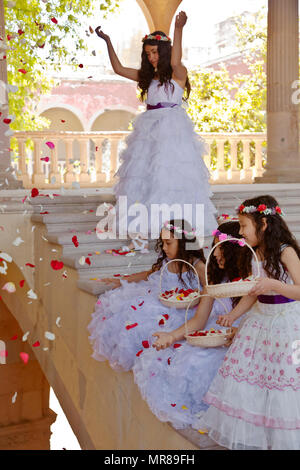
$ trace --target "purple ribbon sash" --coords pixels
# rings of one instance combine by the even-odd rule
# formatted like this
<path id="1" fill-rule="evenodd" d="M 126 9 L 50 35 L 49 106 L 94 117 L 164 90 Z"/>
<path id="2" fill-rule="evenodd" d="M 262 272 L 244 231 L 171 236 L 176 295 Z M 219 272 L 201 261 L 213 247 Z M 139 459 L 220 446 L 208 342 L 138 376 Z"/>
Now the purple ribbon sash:
<path id="1" fill-rule="evenodd" d="M 259 302 L 266 304 L 282 304 L 296 301 L 293 299 L 288 298 L 282 295 L 258 295 L 257 299 L 258 299 Z"/>
<path id="2" fill-rule="evenodd" d="M 172 108 L 178 105 L 176 103 L 164 102 L 160 102 L 155 105 L 153 105 L 147 104 L 147 110 L 159 109 L 162 108 L 167 108 L 171 107 Z"/>

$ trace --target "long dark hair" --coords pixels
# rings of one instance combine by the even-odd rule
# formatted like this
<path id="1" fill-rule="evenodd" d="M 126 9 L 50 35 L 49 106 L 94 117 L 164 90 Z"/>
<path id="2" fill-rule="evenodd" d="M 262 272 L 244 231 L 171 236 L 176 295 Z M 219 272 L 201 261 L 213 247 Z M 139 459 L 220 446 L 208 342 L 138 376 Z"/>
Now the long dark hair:
<path id="1" fill-rule="evenodd" d="M 232 281 L 237 278 L 242 277 L 247 277 L 251 273 L 251 269 L 244 270 L 243 276 L 241 276 L 241 271 L 240 260 L 244 259 L 245 247 L 242 247 L 232 242 L 228 241 L 221 244 L 219 246 L 225 261 L 223 270 L 221 269 L 212 253 L 209 260 L 208 268 L 207 268 L 209 284 L 218 284 L 225 280 Z M 218 228 L 219 231 L 238 239 L 243 238 L 239 234 L 240 226 L 238 221 L 230 221 L 221 224 Z M 231 298 L 233 307 L 240 301 L 240 297 Z M 213 241 L 212 246 L 213 247 L 215 243 Z"/>
<path id="2" fill-rule="evenodd" d="M 138 72 L 139 81 L 138 82 L 138 86 L 141 90 L 141 100 L 144 101 L 151 82 L 154 77 L 155 73 L 154 69 L 147 57 L 145 50 L 145 45 L 153 45 L 158 47 L 159 60 L 158 61 L 157 70 L 159 81 L 161 86 L 164 85 L 167 92 L 168 86 L 170 86 L 173 93 L 174 89 L 174 85 L 171 81 L 172 77 L 171 56 L 171 44 L 169 41 L 165 41 L 153 39 L 146 39 L 143 43 L 141 58 L 141 67 Z M 187 100 L 190 96 L 191 86 L 187 75 L 185 86 L 185 94 L 184 99 Z M 165 33 L 161 31 L 155 31 L 150 35 L 158 35 L 167 37 Z"/>
<path id="3" fill-rule="evenodd" d="M 200 249 L 199 243 L 195 236 L 189 236 L 183 233 L 182 232 L 181 237 L 177 234 L 173 228 L 170 228 L 169 231 L 173 234 L 174 238 L 178 239 L 178 251 L 176 257 L 180 259 L 184 260 L 192 264 L 193 258 L 199 258 L 204 264 L 206 261 L 204 254 L 203 249 Z M 168 258 L 163 250 L 163 243 L 161 233 L 156 243 L 155 251 L 159 253 L 159 256 L 157 260 L 153 265 L 151 271 L 152 272 L 160 270 L 164 262 Z M 187 275 L 190 282 L 192 279 L 192 275 L 194 274 L 194 270 L 189 266 L 185 263 L 181 262 L 177 262 L 179 271 L 178 276 L 179 280 L 185 285 L 184 279 L 182 278 L 183 266 L 187 269 L 188 273 Z M 176 227 L 179 227 L 188 232 L 191 232 L 192 229 L 190 225 L 187 221 L 180 219 L 171 219 L 168 223 Z M 194 244 L 196 249 L 187 250 L 187 244 Z"/>
<path id="4" fill-rule="evenodd" d="M 282 274 L 281 265 L 286 271 L 286 266 L 281 261 L 281 245 L 286 244 L 295 250 L 300 259 L 300 248 L 296 239 L 290 231 L 283 217 L 278 213 L 270 214 L 266 215 L 259 212 L 254 212 L 252 213 L 243 213 L 241 214 L 251 218 L 256 228 L 256 235 L 259 242 L 256 248 L 261 248 L 264 259 L 264 268 L 269 277 L 280 279 Z M 269 195 L 264 195 L 249 199 L 248 199 L 243 202 L 243 206 L 253 206 L 257 207 L 262 204 L 271 209 L 278 207 L 279 205 L 275 198 Z M 251 265 L 252 254 L 249 249 L 247 254 L 245 256 L 244 264 Z M 265 230 L 263 230 L 264 220 L 266 220 L 267 226 Z"/>

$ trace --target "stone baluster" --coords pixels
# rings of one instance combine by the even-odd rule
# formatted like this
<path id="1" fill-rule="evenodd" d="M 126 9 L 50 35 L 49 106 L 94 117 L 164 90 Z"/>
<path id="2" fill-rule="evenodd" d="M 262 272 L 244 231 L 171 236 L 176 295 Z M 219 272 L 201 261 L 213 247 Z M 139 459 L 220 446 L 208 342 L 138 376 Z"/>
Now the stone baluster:
<path id="1" fill-rule="evenodd" d="M 106 181 L 106 174 L 102 171 L 103 159 L 103 153 L 102 144 L 104 140 L 104 138 L 100 138 L 102 139 L 94 139 L 95 147 L 95 163 L 96 177 L 96 181 L 100 183 L 105 183 Z"/>
<path id="2" fill-rule="evenodd" d="M 45 176 L 43 172 L 42 165 L 41 156 L 42 158 L 42 146 L 44 138 L 43 137 L 39 137 L 33 136 L 32 139 L 34 146 L 34 161 L 33 176 L 32 180 L 34 185 L 38 187 L 44 187 L 45 183 Z"/>
<path id="3" fill-rule="evenodd" d="M 18 177 L 23 183 L 24 188 L 30 188 L 32 185 L 32 179 L 29 175 L 26 162 L 27 155 L 26 152 L 26 142 L 27 138 L 25 137 L 20 137 L 16 136 L 18 145 L 19 167 L 19 172 Z"/>
<path id="4" fill-rule="evenodd" d="M 216 139 L 217 147 L 217 181 L 214 181 L 218 183 L 223 183 L 228 182 L 227 177 L 227 173 L 225 169 L 224 154 L 224 146 L 226 139 Z"/>
<path id="5" fill-rule="evenodd" d="M 54 148 L 50 150 L 50 165 L 49 180 L 49 184 L 58 186 L 59 188 L 61 185 L 61 176 L 58 170 L 58 152 L 57 148 L 58 144 L 58 140 L 51 138 L 53 139 L 51 139 L 54 145 Z"/>
<path id="6" fill-rule="evenodd" d="M 250 161 L 250 143 L 251 143 L 250 139 L 246 139 L 244 137 L 242 141 L 243 145 L 243 179 L 241 182 L 245 183 L 247 182 L 251 183 L 252 181 L 252 171 Z"/>
<path id="7" fill-rule="evenodd" d="M 229 139 L 230 147 L 231 167 L 230 165 L 231 173 L 231 179 L 228 181 L 231 183 L 236 183 L 240 182 L 240 170 L 238 170 L 238 165 L 237 167 L 238 159 L 238 149 L 237 144 L 238 146 L 238 140 L 234 139 Z"/>
<path id="8" fill-rule="evenodd" d="M 64 174 L 64 181 L 67 183 L 71 183 L 75 181 L 76 181 L 76 176 L 74 173 L 74 169 L 72 161 L 73 161 L 73 146 L 74 138 L 72 137 L 65 137 L 64 140 L 66 151 L 66 171 Z M 80 150 L 80 156 L 81 154 L 81 148 Z"/>
<path id="9" fill-rule="evenodd" d="M 259 139 L 256 139 L 255 142 L 255 169 L 256 177 L 260 177 L 263 175 L 264 171 L 262 159 L 262 145 L 263 141 Z"/>
<path id="10" fill-rule="evenodd" d="M 115 178 L 114 176 L 117 170 L 118 151 L 119 137 L 115 136 L 111 136 L 113 137 L 110 137 L 110 146 L 111 144 L 110 151 L 110 183 L 114 183 L 115 182 Z"/>
<path id="11" fill-rule="evenodd" d="M 80 174 L 79 179 L 80 183 L 86 183 L 90 182 L 90 177 L 88 173 L 87 174 L 88 164 L 88 152 L 89 138 L 84 137 L 79 139 L 80 149 Z"/>

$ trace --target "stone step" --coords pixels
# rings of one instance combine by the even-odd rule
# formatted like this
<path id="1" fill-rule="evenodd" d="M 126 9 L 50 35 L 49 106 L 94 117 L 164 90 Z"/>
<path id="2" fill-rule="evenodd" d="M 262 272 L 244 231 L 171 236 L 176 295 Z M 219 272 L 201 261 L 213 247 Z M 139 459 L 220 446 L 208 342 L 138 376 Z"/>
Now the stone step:
<path id="1" fill-rule="evenodd" d="M 112 193 L 108 193 L 108 194 L 96 196 L 61 196 L 52 198 L 44 197 L 31 198 L 30 203 L 34 210 L 34 213 L 37 213 L 45 211 L 49 211 L 49 213 L 75 213 L 79 212 L 80 213 L 86 210 L 93 209 L 96 213 L 97 207 L 104 203 L 115 205 L 116 201 L 115 197 Z"/>
<path id="2" fill-rule="evenodd" d="M 138 252 L 133 256 L 119 256 L 121 255 L 114 256 L 110 254 L 104 254 L 88 256 L 90 260 L 90 266 L 88 263 L 80 264 L 79 261 L 80 257 L 85 255 L 76 255 L 72 254 L 62 257 L 61 260 L 65 265 L 78 270 L 79 275 L 86 271 L 96 273 L 106 272 L 111 269 L 119 272 L 118 270 L 126 269 L 128 265 L 143 268 L 139 270 L 146 270 L 157 260 L 157 254 L 153 251 L 149 251 L 149 253 L 139 254 Z"/>

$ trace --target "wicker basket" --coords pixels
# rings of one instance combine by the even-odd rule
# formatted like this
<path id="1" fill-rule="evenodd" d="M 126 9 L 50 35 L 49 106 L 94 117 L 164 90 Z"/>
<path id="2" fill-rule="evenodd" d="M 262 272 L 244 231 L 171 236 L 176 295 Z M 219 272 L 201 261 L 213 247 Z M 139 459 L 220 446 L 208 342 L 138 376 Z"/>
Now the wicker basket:
<path id="1" fill-rule="evenodd" d="M 188 307 L 192 307 L 198 304 L 200 300 L 201 296 L 200 289 L 200 283 L 197 271 L 196 270 L 193 265 L 184 260 L 178 259 L 174 259 L 169 261 L 168 261 L 162 269 L 161 271 L 160 280 L 160 292 L 159 299 L 163 305 L 167 307 L 181 309 L 185 309 Z M 164 270 L 167 266 L 170 263 L 174 261 L 178 261 L 183 262 L 187 264 L 193 268 L 196 274 L 196 277 L 198 281 L 198 296 L 196 297 L 192 300 L 181 300 L 183 301 L 175 300 L 177 301 L 165 299 L 162 295 L 162 277 Z"/>
<path id="2" fill-rule="evenodd" d="M 188 306 L 186 310 L 185 319 L 185 332 L 186 330 L 185 338 L 188 343 L 193 346 L 202 347 L 206 348 L 223 346 L 227 342 L 227 338 L 230 333 L 233 333 L 231 328 L 224 330 L 224 334 L 220 334 L 213 336 L 191 336 L 188 331 L 187 326 L 187 316 L 190 306 Z M 215 299 L 223 305 L 227 313 L 229 313 L 227 308 L 225 304 L 219 299 Z M 210 296 L 205 294 L 202 296 Z"/>
<path id="3" fill-rule="evenodd" d="M 205 271 L 206 290 L 209 295 L 216 298 L 237 297 L 248 295 L 249 291 L 257 284 L 257 280 L 260 276 L 260 268 L 258 259 L 256 254 L 252 247 L 245 242 L 245 244 L 253 253 L 258 267 L 257 272 L 257 276 L 253 280 L 249 281 L 238 281 L 219 284 L 211 285 L 208 284 L 208 278 L 207 273 L 208 265 L 211 254 L 215 248 L 219 245 L 224 242 L 234 240 L 239 241 L 241 240 L 236 238 L 232 237 L 221 241 L 214 245 L 209 254 L 206 262 Z"/>

